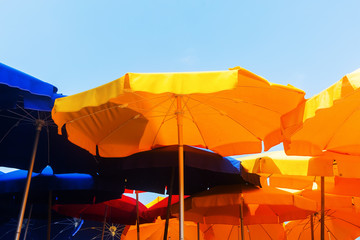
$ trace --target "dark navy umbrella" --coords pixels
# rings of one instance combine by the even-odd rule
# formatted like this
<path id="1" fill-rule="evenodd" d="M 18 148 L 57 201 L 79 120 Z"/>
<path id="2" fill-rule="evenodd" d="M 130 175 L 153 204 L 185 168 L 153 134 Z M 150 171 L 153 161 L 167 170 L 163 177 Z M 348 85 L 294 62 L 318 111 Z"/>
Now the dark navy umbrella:
<path id="1" fill-rule="evenodd" d="M 159 193 L 163 194 L 166 187 L 170 187 L 172 177 L 174 178 L 173 189 L 174 194 L 178 193 L 177 175 L 178 161 L 178 145 L 174 145 L 157 148 L 149 151 L 140 152 L 124 158 L 98 158 L 100 175 L 107 177 L 116 181 L 123 181 L 124 177 L 126 188 Z M 242 167 L 239 161 L 229 157 L 223 157 L 216 153 L 207 150 L 189 146 L 184 146 L 185 174 L 185 194 L 190 195 L 194 193 L 203 191 L 216 185 L 239 184 L 247 184 L 260 185 L 260 176 L 246 172 Z"/>
<path id="2" fill-rule="evenodd" d="M 56 87 L 15 69 L 0 63 L 0 166 L 14 167 L 29 170 L 26 184 L 24 190 L 23 201 L 19 216 L 19 222 L 16 239 L 19 239 L 32 173 L 34 169 L 39 171 L 47 165 L 51 164 L 56 173 L 73 172 L 96 172 L 96 161 L 88 152 L 68 142 L 66 137 L 58 136 L 56 126 L 52 121 L 50 112 L 53 106 L 55 99 L 62 96 L 57 91 Z"/>
<path id="3" fill-rule="evenodd" d="M 166 219 L 164 234 L 164 240 L 167 234 L 170 205 L 173 193 L 177 194 L 179 192 L 178 175 L 178 145 L 160 147 L 152 150 L 141 152 L 122 158 L 99 158 L 100 175 L 107 177 L 116 182 L 125 180 L 126 188 L 160 193 L 164 193 L 165 187 L 168 187 L 169 200 L 167 208 Z M 246 172 L 242 167 L 239 161 L 229 157 L 223 157 L 218 154 L 208 150 L 189 146 L 184 146 L 184 186 L 185 194 L 189 195 L 206 190 L 217 185 L 248 184 L 260 186 L 260 178 L 258 175 Z"/>

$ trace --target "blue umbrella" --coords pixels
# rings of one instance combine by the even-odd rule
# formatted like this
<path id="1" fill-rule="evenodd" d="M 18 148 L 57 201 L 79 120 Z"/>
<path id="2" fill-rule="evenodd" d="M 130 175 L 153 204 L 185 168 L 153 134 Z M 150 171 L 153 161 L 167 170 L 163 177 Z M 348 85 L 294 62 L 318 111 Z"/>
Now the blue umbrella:
<path id="1" fill-rule="evenodd" d="M 93 203 L 105 201 L 111 199 L 119 199 L 124 191 L 124 186 L 99 177 L 86 174 L 73 173 L 61 174 L 54 174 L 50 166 L 48 166 L 40 173 L 33 173 L 28 199 L 32 206 L 29 211 L 29 215 L 33 218 L 41 219 L 49 217 L 48 224 L 48 235 L 50 238 L 50 225 L 52 216 L 51 207 L 52 203 L 61 204 L 71 203 L 76 204 Z M 2 220 L 6 220 L 12 217 L 21 202 L 21 196 L 25 188 L 27 177 L 27 171 L 23 170 L 18 170 L 6 174 L 0 175 L 0 210 L 2 213 Z M 56 219 L 62 217 L 55 214 Z"/>
<path id="2" fill-rule="evenodd" d="M 68 172 L 96 172 L 96 161 L 88 152 L 68 142 L 66 137 L 57 136 L 57 127 L 52 121 L 50 112 L 56 98 L 63 96 L 58 94 L 56 87 L 15 69 L 0 63 L 0 165 L 3 166 L 25 169 L 29 169 L 23 196 L 23 201 L 20 212 L 18 228 L 16 234 L 16 239 L 19 239 L 31 180 L 31 176 L 34 169 L 39 171 L 50 163 L 57 173 Z"/>

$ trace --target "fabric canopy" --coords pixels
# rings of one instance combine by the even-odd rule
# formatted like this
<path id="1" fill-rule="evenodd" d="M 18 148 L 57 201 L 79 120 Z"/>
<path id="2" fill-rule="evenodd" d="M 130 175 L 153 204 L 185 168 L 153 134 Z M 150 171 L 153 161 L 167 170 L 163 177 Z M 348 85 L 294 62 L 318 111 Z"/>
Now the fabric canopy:
<path id="1" fill-rule="evenodd" d="M 62 96 L 56 92 L 59 90 L 54 86 L 48 83 L 42 81 L 36 78 L 4 64 L 0 63 L 0 109 L 7 108 L 15 108 L 20 99 L 23 101 L 24 108 L 29 109 L 45 111 L 49 111 L 52 109 L 54 101 L 57 98 Z"/>

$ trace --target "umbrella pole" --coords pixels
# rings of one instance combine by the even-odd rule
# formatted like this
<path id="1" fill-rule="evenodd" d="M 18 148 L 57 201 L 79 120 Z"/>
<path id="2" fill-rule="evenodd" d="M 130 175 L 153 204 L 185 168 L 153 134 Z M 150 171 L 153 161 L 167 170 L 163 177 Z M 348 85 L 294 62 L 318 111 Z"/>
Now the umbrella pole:
<path id="1" fill-rule="evenodd" d="M 311 214 L 310 217 L 311 231 L 311 240 L 314 240 L 314 223 L 313 220 L 314 222 L 313 218 L 313 214 Z"/>
<path id="2" fill-rule="evenodd" d="M 172 167 L 172 171 L 170 183 L 169 190 L 168 204 L 167 207 L 166 218 L 164 232 L 164 236 L 163 240 L 167 240 L 168 230 L 169 223 L 170 211 L 171 204 L 172 198 L 173 187 L 175 175 L 175 167 Z"/>
<path id="3" fill-rule="evenodd" d="M 39 140 L 42 127 L 44 125 L 44 121 L 40 120 L 36 120 L 36 131 L 32 154 L 26 182 L 25 190 L 23 195 L 23 199 L 20 214 L 19 212 L 19 217 L 18 224 L 15 237 L 15 240 L 19 240 L 20 238 L 21 230 L 23 222 L 25 210 L 27 202 L 30 185 L 35 159 Z"/>
<path id="4" fill-rule="evenodd" d="M 200 240 L 200 224 L 198 221 L 197 226 L 197 240 Z"/>
<path id="5" fill-rule="evenodd" d="M 101 240 L 105 239 L 104 238 L 105 229 L 106 223 L 107 214 L 108 206 L 106 205 L 105 209 L 104 220 L 103 224 L 102 233 Z"/>
<path id="6" fill-rule="evenodd" d="M 183 138 L 183 115 L 181 103 L 181 96 L 176 96 L 177 102 L 177 109 L 176 113 L 177 117 L 178 133 L 178 144 L 179 148 L 178 152 L 179 156 L 179 204 L 180 202 L 179 209 L 179 240 L 184 240 L 184 159 Z"/>
<path id="7" fill-rule="evenodd" d="M 140 235 L 139 220 L 139 201 L 138 192 L 139 191 L 135 190 L 136 198 L 136 215 L 137 219 L 136 223 L 137 229 L 137 240 L 140 240 Z"/>
<path id="8" fill-rule="evenodd" d="M 241 195 L 240 204 L 240 213 L 241 229 L 241 240 L 244 240 L 244 227 L 243 214 L 243 210 L 244 200 L 242 196 Z"/>
<path id="9" fill-rule="evenodd" d="M 324 211 L 325 199 L 325 181 L 324 176 L 321 176 L 321 240 L 324 240 L 324 236 L 325 230 L 324 225 L 325 227 L 325 215 Z"/>
<path id="10" fill-rule="evenodd" d="M 28 217 L 27 220 L 26 228 L 25 229 L 24 236 L 23 240 L 26 240 L 27 236 L 27 234 L 28 230 L 31 217 L 32 212 L 33 204 L 31 204 Z"/>
<path id="11" fill-rule="evenodd" d="M 52 191 L 49 191 L 48 207 L 48 219 L 47 234 L 47 240 L 50 240 L 51 238 L 51 215 L 52 199 Z"/>

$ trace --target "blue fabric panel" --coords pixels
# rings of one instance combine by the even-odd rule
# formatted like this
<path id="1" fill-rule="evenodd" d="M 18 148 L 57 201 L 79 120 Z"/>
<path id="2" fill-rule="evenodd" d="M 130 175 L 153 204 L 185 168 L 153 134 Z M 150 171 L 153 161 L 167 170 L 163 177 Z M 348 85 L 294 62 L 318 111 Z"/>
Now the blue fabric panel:
<path id="1" fill-rule="evenodd" d="M 36 78 L 8 66 L 4 64 L 0 63 L 0 85 L 3 85 L 0 88 L 0 102 L 1 100 L 0 108 L 15 108 L 16 104 L 21 100 L 23 101 L 23 104 L 26 109 L 40 110 L 45 111 L 51 111 L 55 98 L 60 97 L 57 93 L 57 88 L 50 84 L 42 81 Z"/>

